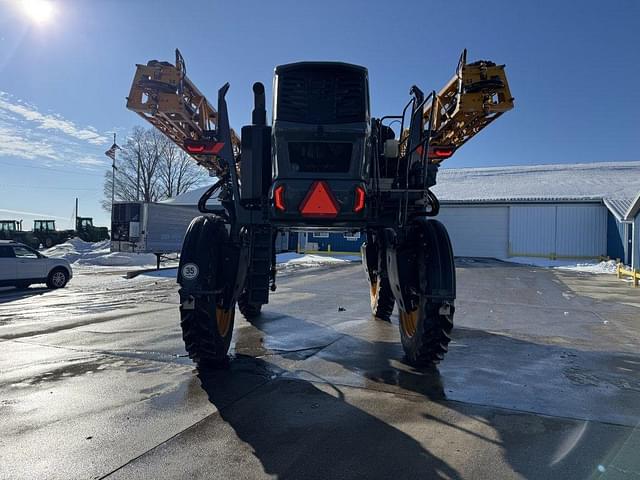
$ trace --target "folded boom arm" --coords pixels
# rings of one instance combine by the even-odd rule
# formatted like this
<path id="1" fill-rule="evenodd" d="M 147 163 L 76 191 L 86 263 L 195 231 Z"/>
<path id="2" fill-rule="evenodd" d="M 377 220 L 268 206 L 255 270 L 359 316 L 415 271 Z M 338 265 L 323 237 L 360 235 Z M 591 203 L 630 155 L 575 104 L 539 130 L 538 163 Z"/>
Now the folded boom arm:
<path id="1" fill-rule="evenodd" d="M 461 55 L 456 74 L 423 108 L 423 122 L 432 121 L 430 145 L 450 147 L 454 150 L 461 146 L 505 112 L 513 108 L 514 100 L 511 95 L 503 65 L 498 65 L 489 61 L 478 61 L 470 64 L 466 64 L 466 49 Z M 432 159 L 435 164 L 442 160 Z"/>
<path id="2" fill-rule="evenodd" d="M 185 63 L 177 48 L 175 66 L 169 63 L 152 60 L 145 65 L 138 65 L 127 101 L 127 108 L 135 112 L 163 133 L 177 145 L 188 153 L 201 165 L 215 174 L 221 174 L 224 168 L 217 156 L 207 155 L 198 155 L 188 151 L 185 146 L 185 141 L 215 140 L 218 128 L 218 112 L 186 75 Z M 235 156 L 239 155 L 240 139 L 232 129 L 231 134 L 233 151 Z"/>

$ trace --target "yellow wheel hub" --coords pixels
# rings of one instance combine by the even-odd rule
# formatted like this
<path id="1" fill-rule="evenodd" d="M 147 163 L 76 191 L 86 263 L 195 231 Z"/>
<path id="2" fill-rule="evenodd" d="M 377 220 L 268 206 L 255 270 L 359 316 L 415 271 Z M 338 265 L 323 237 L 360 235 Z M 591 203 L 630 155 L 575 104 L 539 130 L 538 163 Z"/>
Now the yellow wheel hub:
<path id="1" fill-rule="evenodd" d="M 419 315 L 419 309 L 416 309 L 410 312 L 407 312 L 401 309 L 399 313 L 400 315 L 400 325 L 404 332 L 408 337 L 412 337 L 416 332 L 418 323 Z"/>
<path id="2" fill-rule="evenodd" d="M 371 305 L 372 311 L 375 307 L 378 294 L 378 284 L 377 280 L 375 280 L 371 282 L 370 287 L 370 291 Z"/>
<path id="3" fill-rule="evenodd" d="M 226 336 L 230 328 L 235 313 L 235 309 L 226 310 L 220 307 L 216 307 L 216 318 L 218 330 L 219 334 L 223 337 Z"/>

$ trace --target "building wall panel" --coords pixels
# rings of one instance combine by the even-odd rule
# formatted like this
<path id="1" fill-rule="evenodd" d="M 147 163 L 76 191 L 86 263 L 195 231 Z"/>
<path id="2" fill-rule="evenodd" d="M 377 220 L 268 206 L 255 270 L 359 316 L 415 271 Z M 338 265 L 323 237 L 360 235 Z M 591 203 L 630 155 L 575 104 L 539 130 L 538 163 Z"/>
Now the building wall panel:
<path id="1" fill-rule="evenodd" d="M 620 259 L 625 263 L 629 262 L 626 253 L 627 248 L 625 244 L 627 240 L 626 237 L 627 228 L 624 223 L 619 222 L 611 212 L 608 212 L 607 217 L 607 255 L 612 258 L 616 259 L 616 258 Z"/>
<path id="2" fill-rule="evenodd" d="M 486 206 L 478 205 L 470 206 L 442 205 L 439 216 L 435 217 L 445 225 L 450 235 L 455 256 L 481 257 L 492 258 L 506 258 L 507 254 L 509 214 L 509 206 Z"/>
<path id="3" fill-rule="evenodd" d="M 635 218 L 633 226 L 632 241 L 632 268 L 640 270 L 640 212 Z"/>
<path id="4" fill-rule="evenodd" d="M 556 256 L 563 258 L 592 258 L 606 255 L 607 237 L 607 210 L 603 205 L 587 204 L 575 204 L 573 205 L 558 205 L 556 213 L 556 241 L 555 250 Z"/>
<path id="5" fill-rule="evenodd" d="M 555 253 L 556 223 L 556 205 L 512 205 L 510 209 L 509 224 L 509 256 L 542 257 L 553 257 Z"/>

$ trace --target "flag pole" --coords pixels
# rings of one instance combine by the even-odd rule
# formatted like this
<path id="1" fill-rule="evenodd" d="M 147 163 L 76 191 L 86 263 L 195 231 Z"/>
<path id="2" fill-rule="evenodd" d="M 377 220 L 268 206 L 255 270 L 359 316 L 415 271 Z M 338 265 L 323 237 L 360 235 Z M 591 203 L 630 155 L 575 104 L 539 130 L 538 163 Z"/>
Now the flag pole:
<path id="1" fill-rule="evenodd" d="M 111 210 L 113 213 L 113 209 L 115 197 L 115 181 L 116 159 L 116 150 L 115 148 L 113 152 L 112 173 L 112 195 Z M 114 145 L 116 145 L 116 134 L 114 131 L 113 135 L 114 141 Z"/>

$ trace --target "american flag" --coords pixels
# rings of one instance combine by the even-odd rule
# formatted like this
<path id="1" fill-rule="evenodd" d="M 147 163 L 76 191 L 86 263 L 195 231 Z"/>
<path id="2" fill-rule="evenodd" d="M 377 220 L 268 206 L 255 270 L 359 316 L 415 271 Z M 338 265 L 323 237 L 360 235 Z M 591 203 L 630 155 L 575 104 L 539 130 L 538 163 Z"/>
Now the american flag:
<path id="1" fill-rule="evenodd" d="M 112 159 L 115 163 L 116 155 L 116 151 L 121 148 L 115 143 L 110 147 L 110 149 L 105 152 L 105 155 Z"/>

